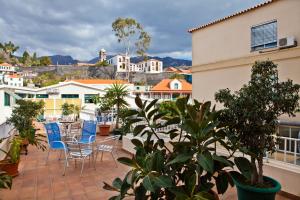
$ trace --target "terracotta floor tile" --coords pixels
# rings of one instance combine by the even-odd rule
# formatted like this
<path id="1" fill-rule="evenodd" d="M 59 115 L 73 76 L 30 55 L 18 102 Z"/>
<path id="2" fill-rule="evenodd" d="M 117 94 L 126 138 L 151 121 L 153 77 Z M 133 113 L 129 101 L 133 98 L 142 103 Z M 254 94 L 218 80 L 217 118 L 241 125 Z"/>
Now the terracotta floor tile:
<path id="1" fill-rule="evenodd" d="M 105 153 L 101 163 L 99 153 L 95 171 L 91 162 L 90 166 L 87 161 L 83 172 L 83 176 L 80 176 L 80 165 L 79 161 L 75 169 L 74 162 L 70 162 L 70 166 L 66 169 L 66 175 L 62 176 L 64 164 L 64 159 L 58 160 L 59 156 L 59 152 L 51 152 L 49 158 L 48 163 L 44 162 L 48 151 L 40 151 L 30 145 L 28 156 L 22 155 L 19 167 L 20 175 L 14 178 L 12 190 L 0 190 L 0 199 L 7 200 L 22 200 L 26 199 L 35 200 L 51 200 L 55 199 L 64 200 L 78 200 L 106 200 L 118 194 L 116 192 L 108 191 L 103 189 L 103 181 L 110 183 L 117 177 L 123 178 L 129 169 L 127 166 L 120 164 L 116 167 L 114 162 L 109 154 Z M 236 200 L 236 192 L 235 188 L 231 188 L 224 196 L 220 196 L 220 200 Z M 117 154 L 122 157 L 131 156 L 120 149 Z M 276 200 L 285 200 L 287 199 L 280 196 L 277 196 Z M 98 137 L 97 140 L 102 140 L 104 137 Z"/>

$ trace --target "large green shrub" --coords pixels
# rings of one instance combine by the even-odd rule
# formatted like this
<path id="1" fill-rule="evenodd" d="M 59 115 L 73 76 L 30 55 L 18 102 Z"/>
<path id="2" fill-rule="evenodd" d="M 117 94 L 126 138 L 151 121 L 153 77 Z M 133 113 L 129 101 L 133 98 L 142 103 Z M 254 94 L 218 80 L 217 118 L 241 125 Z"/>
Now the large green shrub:
<path id="1" fill-rule="evenodd" d="M 138 110 L 132 110 L 128 113 L 126 122 L 130 125 L 135 124 L 133 131 L 134 136 L 142 136 L 146 140 L 132 139 L 136 152 L 132 158 L 124 157 L 118 159 L 118 161 L 131 167 L 130 171 L 126 175 L 124 179 L 116 178 L 111 185 L 105 183 L 104 188 L 109 190 L 118 191 L 119 195 L 109 199 L 122 199 L 128 196 L 135 196 L 136 199 L 215 199 L 211 189 L 216 186 L 218 193 L 223 194 L 227 189 L 229 183 L 233 185 L 231 177 L 226 170 L 226 167 L 232 167 L 233 163 L 225 157 L 216 154 L 214 143 L 218 142 L 227 148 L 227 145 L 223 142 L 224 134 L 217 118 L 219 113 L 212 108 L 210 102 L 200 103 L 195 100 L 193 104 L 188 104 L 188 98 L 180 98 L 176 101 L 172 116 L 167 116 L 166 112 L 162 112 L 156 106 L 157 99 L 149 103 L 145 102 L 143 103 L 139 97 L 136 97 L 136 103 L 139 108 Z M 178 128 L 166 131 L 161 130 L 170 125 L 177 125 Z M 162 136 L 163 135 L 173 140 L 168 144 L 164 140 Z"/>
<path id="2" fill-rule="evenodd" d="M 296 111 L 299 106 L 299 85 L 293 83 L 291 79 L 283 82 L 279 82 L 277 66 L 271 61 L 255 62 L 252 68 L 251 80 L 238 91 L 233 93 L 228 89 L 223 89 L 216 93 L 215 97 L 217 101 L 223 104 L 225 108 L 221 111 L 221 122 L 227 127 L 228 137 L 234 146 L 242 152 L 250 156 L 250 162 L 244 158 L 235 158 L 237 166 L 247 179 L 252 185 L 259 185 L 263 184 L 263 158 L 266 151 L 274 152 L 277 141 L 276 130 L 279 116 L 286 114 L 290 116 L 294 116 Z"/>

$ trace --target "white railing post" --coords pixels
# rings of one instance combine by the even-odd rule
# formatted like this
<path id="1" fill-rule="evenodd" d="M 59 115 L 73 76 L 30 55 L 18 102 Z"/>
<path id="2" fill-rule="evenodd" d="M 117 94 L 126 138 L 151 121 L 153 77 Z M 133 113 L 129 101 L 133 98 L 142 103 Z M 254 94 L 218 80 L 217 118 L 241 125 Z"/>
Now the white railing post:
<path id="1" fill-rule="evenodd" d="M 297 142 L 299 141 L 295 140 L 294 143 L 294 163 L 296 166 L 297 162 Z"/>
<path id="2" fill-rule="evenodd" d="M 286 162 L 286 158 L 287 146 L 287 138 L 284 138 L 284 162 Z"/>

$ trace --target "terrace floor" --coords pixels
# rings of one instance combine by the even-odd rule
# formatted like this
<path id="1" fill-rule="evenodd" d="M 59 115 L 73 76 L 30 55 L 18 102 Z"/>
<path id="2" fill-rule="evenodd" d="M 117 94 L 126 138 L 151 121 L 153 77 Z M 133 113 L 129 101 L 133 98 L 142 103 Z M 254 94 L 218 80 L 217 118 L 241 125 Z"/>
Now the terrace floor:
<path id="1" fill-rule="evenodd" d="M 114 162 L 109 154 L 104 154 L 103 161 L 101 162 L 99 156 L 96 166 L 96 171 L 91 163 L 90 167 L 87 160 L 82 177 L 80 177 L 80 165 L 78 164 L 76 169 L 75 167 L 73 161 L 67 169 L 65 176 L 62 176 L 64 163 L 63 164 L 63 159 L 58 161 L 59 153 L 55 152 L 50 154 L 48 164 L 46 165 L 45 159 L 47 152 L 40 151 L 33 147 L 30 146 L 28 156 L 22 155 L 19 170 L 20 174 L 13 179 L 13 186 L 11 190 L 0 190 L 0 199 L 5 200 L 35 200 L 39 199 L 44 200 L 57 200 L 69 199 L 76 200 L 78 199 L 83 200 L 105 200 L 114 195 L 116 193 L 102 189 L 103 181 L 111 183 L 114 178 L 119 177 L 123 178 L 129 168 L 124 165 L 120 164 L 116 167 Z M 224 196 L 220 196 L 221 200 L 237 200 L 235 188 L 231 188 Z M 121 150 L 121 143 L 118 152 L 118 156 L 130 156 L 125 151 Z M 277 195 L 276 200 L 287 200 L 287 198 Z M 98 140 L 104 139 L 99 136 Z"/>

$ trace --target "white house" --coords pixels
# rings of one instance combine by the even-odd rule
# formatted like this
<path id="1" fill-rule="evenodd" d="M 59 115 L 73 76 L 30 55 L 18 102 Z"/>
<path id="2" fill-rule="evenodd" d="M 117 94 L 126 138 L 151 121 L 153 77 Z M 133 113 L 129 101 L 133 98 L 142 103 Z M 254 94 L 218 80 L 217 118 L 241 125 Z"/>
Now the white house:
<path id="1" fill-rule="evenodd" d="M 112 65 L 117 68 L 116 69 L 117 72 L 135 72 L 154 73 L 162 73 L 163 71 L 163 62 L 155 59 L 150 59 L 145 61 L 141 61 L 137 63 L 134 63 L 130 61 L 130 57 L 125 55 L 118 54 L 107 60 L 106 59 L 106 51 L 103 49 L 101 49 L 99 55 L 100 61 L 104 61 L 106 60 L 108 64 Z"/>
<path id="2" fill-rule="evenodd" d="M 22 87 L 23 85 L 23 77 L 21 75 L 17 74 L 5 74 L 4 77 L 4 84 L 11 86 L 15 86 Z"/>
<path id="3" fill-rule="evenodd" d="M 162 73 L 163 71 L 163 62 L 155 59 L 150 59 L 148 60 L 139 62 L 138 64 L 137 62 L 137 65 L 139 69 L 144 69 L 142 70 L 146 73 Z"/>
<path id="4" fill-rule="evenodd" d="M 116 67 L 117 72 L 128 72 L 130 64 L 130 57 L 125 55 L 117 55 L 107 60 L 107 63 Z"/>

